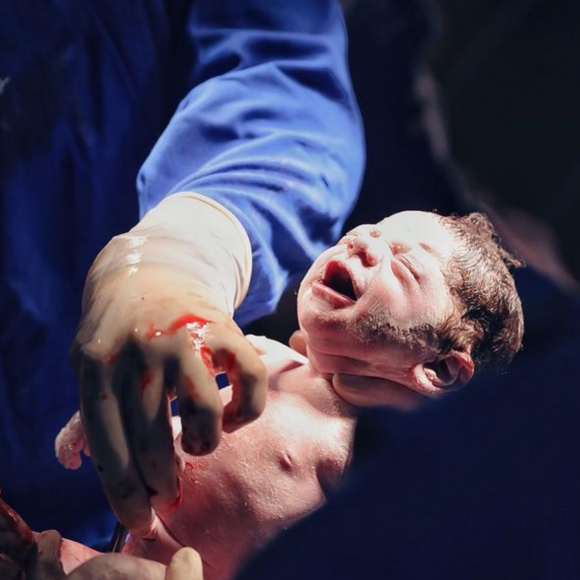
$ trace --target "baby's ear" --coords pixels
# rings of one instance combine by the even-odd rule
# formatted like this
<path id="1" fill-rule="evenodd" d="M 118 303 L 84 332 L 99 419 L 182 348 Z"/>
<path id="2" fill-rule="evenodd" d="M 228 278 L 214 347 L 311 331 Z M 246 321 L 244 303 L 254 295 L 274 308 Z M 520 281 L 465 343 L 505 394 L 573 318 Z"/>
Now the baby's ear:
<path id="1" fill-rule="evenodd" d="M 467 384 L 473 376 L 474 372 L 474 364 L 470 355 L 464 352 L 452 350 L 448 353 L 437 356 L 435 360 L 427 362 L 419 363 L 412 369 L 412 376 L 415 383 L 416 387 L 426 394 L 436 395 L 444 391 L 458 389 Z"/>

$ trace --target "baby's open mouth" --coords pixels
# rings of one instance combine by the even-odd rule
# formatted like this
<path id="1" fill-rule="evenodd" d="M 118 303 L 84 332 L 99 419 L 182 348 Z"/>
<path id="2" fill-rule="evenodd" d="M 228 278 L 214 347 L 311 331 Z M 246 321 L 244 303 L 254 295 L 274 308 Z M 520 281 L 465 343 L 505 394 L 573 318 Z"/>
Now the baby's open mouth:
<path id="1" fill-rule="evenodd" d="M 344 265 L 339 262 L 331 262 L 327 267 L 324 277 L 322 281 L 324 285 L 341 295 L 345 296 L 354 301 L 356 301 L 358 298 L 350 273 Z"/>

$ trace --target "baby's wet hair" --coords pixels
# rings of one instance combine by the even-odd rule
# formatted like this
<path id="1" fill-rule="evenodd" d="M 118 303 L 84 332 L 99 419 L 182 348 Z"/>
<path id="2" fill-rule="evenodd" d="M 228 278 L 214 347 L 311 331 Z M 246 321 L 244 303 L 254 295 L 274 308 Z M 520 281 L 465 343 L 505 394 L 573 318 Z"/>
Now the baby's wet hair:
<path id="1" fill-rule="evenodd" d="M 477 367 L 488 365 L 501 368 L 508 364 L 521 348 L 524 328 L 523 311 L 512 272 L 524 265 L 523 261 L 505 249 L 489 219 L 483 213 L 471 213 L 465 216 L 453 215 L 440 218 L 460 243 L 444 273 L 453 298 L 457 302 L 460 314 L 451 316 L 438 330 L 439 344 L 441 352 L 448 352 L 453 349 L 469 352 Z"/>

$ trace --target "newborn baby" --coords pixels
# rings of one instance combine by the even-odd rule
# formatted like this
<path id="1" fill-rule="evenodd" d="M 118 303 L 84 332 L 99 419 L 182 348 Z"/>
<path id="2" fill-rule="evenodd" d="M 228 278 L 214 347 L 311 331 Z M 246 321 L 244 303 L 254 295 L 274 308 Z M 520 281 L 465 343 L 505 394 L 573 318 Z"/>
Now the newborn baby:
<path id="1" fill-rule="evenodd" d="M 301 333 L 293 342 L 306 356 L 267 339 L 254 339 L 255 345 L 262 354 L 269 370 L 268 402 L 264 414 L 250 426 L 226 435 L 217 450 L 207 457 L 192 457 L 180 451 L 181 505 L 159 513 L 150 534 L 144 538 L 129 537 L 123 552 L 167 563 L 181 546 L 191 546 L 200 552 L 207 580 L 230 578 L 249 555 L 280 531 L 320 506 L 328 493 L 341 479 L 348 464 L 357 410 L 362 407 L 382 405 L 411 410 L 423 400 L 467 384 L 476 366 L 490 362 L 507 363 L 520 348 L 523 330 L 521 307 L 509 269 L 516 262 L 496 244 L 490 224 L 480 213 L 462 217 L 443 217 L 430 213 L 411 211 L 393 215 L 374 225 L 363 225 L 348 233 L 337 245 L 322 254 L 307 273 L 298 293 L 298 311 Z M 74 420 L 60 435 L 56 445 L 61 462 L 70 465 L 78 464 L 78 453 L 83 446 L 81 424 Z M 226 403 L 232 394 L 228 387 L 219 392 Z"/>

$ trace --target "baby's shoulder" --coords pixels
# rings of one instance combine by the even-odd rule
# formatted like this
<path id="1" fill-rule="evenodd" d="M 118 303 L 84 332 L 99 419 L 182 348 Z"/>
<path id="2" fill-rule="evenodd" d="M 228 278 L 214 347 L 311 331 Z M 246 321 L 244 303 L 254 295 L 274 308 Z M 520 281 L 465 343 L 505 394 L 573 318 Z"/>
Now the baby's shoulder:
<path id="1" fill-rule="evenodd" d="M 264 363 L 270 376 L 299 367 L 307 363 L 308 359 L 304 356 L 283 343 L 270 339 L 264 336 L 246 335 L 246 337 L 255 349 Z"/>

